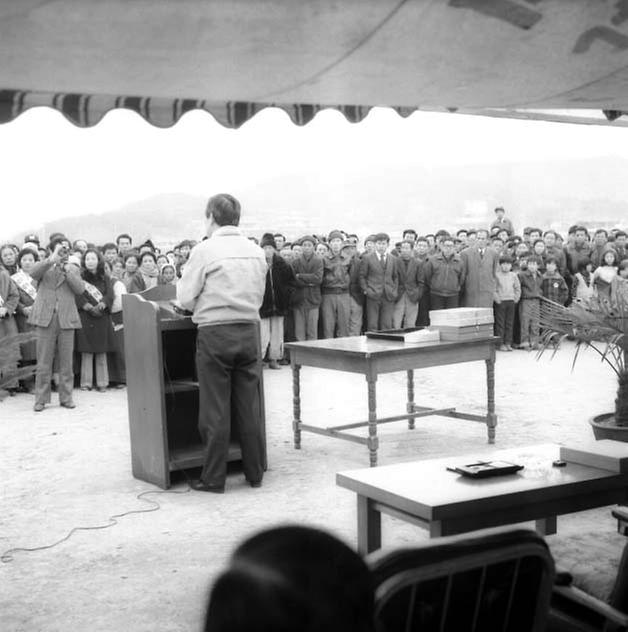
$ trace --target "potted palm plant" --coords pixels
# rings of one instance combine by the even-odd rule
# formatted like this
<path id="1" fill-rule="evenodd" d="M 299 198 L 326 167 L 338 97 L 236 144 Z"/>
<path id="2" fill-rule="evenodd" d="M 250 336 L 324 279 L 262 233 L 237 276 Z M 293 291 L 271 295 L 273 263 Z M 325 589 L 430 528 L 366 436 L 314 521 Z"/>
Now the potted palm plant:
<path id="1" fill-rule="evenodd" d="M 554 354 L 564 338 L 574 339 L 576 345 L 573 363 L 574 365 L 581 350 L 587 348 L 595 351 L 617 376 L 618 386 L 614 412 L 609 412 L 595 416 L 590 422 L 596 439 L 610 439 L 628 442 L 628 304 L 624 301 L 619 301 L 615 306 L 606 300 L 595 297 L 585 302 L 575 302 L 568 307 L 543 299 L 541 306 L 541 317 L 540 321 L 543 331 L 539 356 L 550 347 L 554 347 Z"/>
<path id="2" fill-rule="evenodd" d="M 22 380 L 31 377 L 36 372 L 36 365 L 29 365 L 19 368 L 15 368 L 16 358 L 19 358 L 19 345 L 33 341 L 36 337 L 35 331 L 28 331 L 23 333 L 13 334 L 2 338 L 0 346 L 0 401 L 8 394 L 6 387 L 16 380 Z"/>

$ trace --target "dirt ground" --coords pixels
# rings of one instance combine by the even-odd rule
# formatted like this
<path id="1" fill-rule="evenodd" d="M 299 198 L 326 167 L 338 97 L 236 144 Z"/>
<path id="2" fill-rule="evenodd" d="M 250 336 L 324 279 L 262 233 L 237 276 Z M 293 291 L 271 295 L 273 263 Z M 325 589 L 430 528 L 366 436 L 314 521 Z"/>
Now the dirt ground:
<path id="1" fill-rule="evenodd" d="M 172 493 L 159 493 L 156 487 L 132 478 L 128 425 L 126 391 L 75 392 L 76 410 L 69 411 L 54 404 L 41 413 L 32 412 L 32 396 L 22 395 L 0 402 L 0 553 L 16 547 L 45 547 L 63 538 L 75 527 L 97 527 L 108 524 L 110 515 L 153 508 L 148 499 L 159 502 L 159 510 L 120 517 L 112 528 L 79 531 L 55 547 L 31 552 L 15 551 L 10 561 L 0 562 L 0 629 L 4 631 L 124 630 L 128 632 L 198 630 L 201 622 L 208 588 L 236 544 L 258 529 L 291 521 L 324 527 L 356 546 L 356 495 L 335 485 L 335 472 L 368 466 L 368 454 L 365 446 L 304 433 L 301 451 L 293 450 L 291 426 L 292 400 L 290 368 L 279 371 L 265 371 L 265 382 L 269 467 L 262 489 L 250 489 L 239 472 L 230 474 L 224 496 L 189 491 L 184 483 L 173 486 Z M 486 453 L 492 450 L 548 442 L 569 444 L 592 437 L 587 418 L 612 408 L 615 390 L 614 374 L 591 352 L 582 354 L 572 374 L 573 345 L 569 343 L 552 359 L 527 352 L 499 353 L 496 370 L 497 443 L 488 447 L 485 427 L 473 422 L 434 417 L 417 420 L 417 428 L 411 432 L 404 421 L 380 426 L 380 464 L 436 457 Z M 366 384 L 363 377 L 305 367 L 302 371 L 302 418 L 305 423 L 324 425 L 366 418 Z M 416 402 L 434 405 L 455 405 L 461 410 L 481 413 L 486 409 L 485 371 L 483 362 L 416 371 Z M 405 410 L 405 374 L 382 376 L 378 383 L 378 414 L 399 414 Z M 615 526 L 607 508 L 559 517 L 559 532 L 566 534 L 595 529 L 613 531 Z M 384 516 L 383 537 L 385 547 L 426 540 L 426 531 Z M 156 491 L 138 500 L 138 493 Z"/>

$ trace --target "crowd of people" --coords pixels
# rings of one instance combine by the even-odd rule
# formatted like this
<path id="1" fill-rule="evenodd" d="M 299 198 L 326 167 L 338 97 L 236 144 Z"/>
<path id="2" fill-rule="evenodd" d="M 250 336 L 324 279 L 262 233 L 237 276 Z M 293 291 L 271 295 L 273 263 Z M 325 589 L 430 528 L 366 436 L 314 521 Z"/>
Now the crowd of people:
<path id="1" fill-rule="evenodd" d="M 564 236 L 551 229 L 526 227 L 518 235 L 502 207 L 497 207 L 494 220 L 485 228 L 421 234 L 413 229 L 404 230 L 400 242 L 393 243 L 385 232 L 365 236 L 361 242 L 358 235 L 335 229 L 327 235 L 304 235 L 290 241 L 280 233 L 265 233 L 260 240 L 250 237 L 264 251 L 267 267 L 265 292 L 260 310 L 262 355 L 271 369 L 290 362 L 283 349 L 284 342 L 359 335 L 365 331 L 429 326 L 429 311 L 463 306 L 494 308 L 495 334 L 501 338 L 501 351 L 538 348 L 541 297 L 563 304 L 601 296 L 613 303 L 628 295 L 628 236 L 624 230 L 600 228 L 592 232 L 576 224 Z M 5 244 L 0 247 L 0 340 L 20 333 L 35 332 L 34 337 L 15 346 L 14 360 L 3 372 L 37 364 L 36 379 L 15 380 L 4 387 L 12 394 L 23 390 L 36 393 L 35 410 L 42 410 L 50 400 L 50 388 L 57 388 L 61 404 L 73 408 L 72 384 L 102 392 L 125 384 L 122 309 L 122 294 L 145 291 L 159 284 L 177 284 L 196 242 L 188 239 L 163 252 L 149 240 L 135 246 L 131 235 L 123 234 L 101 246 L 55 232 L 44 246 L 36 235 L 27 235 L 22 244 Z"/>

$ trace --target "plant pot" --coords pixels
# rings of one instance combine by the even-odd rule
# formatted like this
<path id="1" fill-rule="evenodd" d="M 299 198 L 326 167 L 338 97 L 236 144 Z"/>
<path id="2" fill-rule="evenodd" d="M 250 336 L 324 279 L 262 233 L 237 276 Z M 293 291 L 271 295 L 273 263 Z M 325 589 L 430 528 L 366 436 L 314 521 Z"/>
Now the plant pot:
<path id="1" fill-rule="evenodd" d="M 614 413 L 607 413 L 598 415 L 589 420 L 596 440 L 607 439 L 624 442 L 628 442 L 628 427 L 620 426 L 615 425 L 614 418 Z"/>

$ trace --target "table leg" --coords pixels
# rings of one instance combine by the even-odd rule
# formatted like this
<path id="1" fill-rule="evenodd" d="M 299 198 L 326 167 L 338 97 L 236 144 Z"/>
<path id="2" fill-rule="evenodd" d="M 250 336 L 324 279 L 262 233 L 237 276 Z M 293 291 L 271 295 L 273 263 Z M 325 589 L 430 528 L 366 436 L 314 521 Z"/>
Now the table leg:
<path id="1" fill-rule="evenodd" d="M 381 513 L 373 508 L 373 501 L 366 497 L 358 494 L 357 499 L 357 522 L 358 552 L 363 555 L 381 548 Z"/>
<path id="2" fill-rule="evenodd" d="M 414 370 L 407 370 L 407 413 L 414 413 Z M 415 419 L 412 417 L 408 417 L 408 429 L 415 429 Z"/>
<path id="3" fill-rule="evenodd" d="M 300 449 L 301 445 L 301 431 L 300 427 L 301 423 L 300 383 L 300 372 L 301 366 L 297 364 L 292 364 L 293 390 L 293 421 L 294 443 L 294 449 Z"/>
<path id="4" fill-rule="evenodd" d="M 495 444 L 495 438 L 497 422 L 497 417 L 495 413 L 495 363 L 494 356 L 490 359 L 486 359 L 487 391 L 487 422 L 488 444 Z"/>
<path id="5" fill-rule="evenodd" d="M 557 520 L 556 516 L 549 516 L 542 519 L 535 520 L 535 525 L 537 532 L 542 535 L 551 535 L 557 533 Z"/>
<path id="6" fill-rule="evenodd" d="M 434 521 L 429 523 L 429 537 L 432 538 L 442 537 L 442 521 Z"/>
<path id="7" fill-rule="evenodd" d="M 378 447 L 377 426 L 376 403 L 376 385 L 377 375 L 373 376 L 367 376 L 368 396 L 368 435 L 367 444 L 369 452 L 370 467 L 375 467 L 377 464 L 377 453 Z"/>

